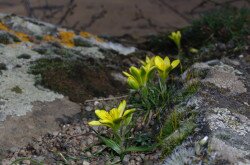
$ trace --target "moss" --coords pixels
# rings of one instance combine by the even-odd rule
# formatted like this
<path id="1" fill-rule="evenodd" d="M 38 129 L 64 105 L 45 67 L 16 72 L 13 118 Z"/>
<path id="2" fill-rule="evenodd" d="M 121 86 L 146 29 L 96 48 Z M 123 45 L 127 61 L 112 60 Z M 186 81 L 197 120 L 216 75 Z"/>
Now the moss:
<path id="1" fill-rule="evenodd" d="M 94 46 L 89 42 L 80 37 L 76 37 L 75 36 L 74 41 L 75 46 L 90 47 Z"/>
<path id="2" fill-rule="evenodd" d="M 80 53 L 74 50 L 63 48 L 56 48 L 52 50 L 53 52 L 57 54 L 62 56 L 63 57 L 68 58 L 74 56 L 74 55 L 79 53 L 80 55 Z"/>
<path id="3" fill-rule="evenodd" d="M 52 90 L 63 94 L 69 97 L 72 101 L 79 102 L 85 102 L 83 101 L 92 97 L 105 97 L 111 94 L 113 95 L 125 92 L 126 88 L 119 82 L 114 80 L 110 73 L 112 72 L 107 68 L 99 64 L 95 61 L 87 58 L 87 61 L 77 60 L 64 60 L 60 58 L 48 59 L 38 59 L 30 68 L 30 73 L 34 74 L 40 79 L 36 82 Z"/>
<path id="4" fill-rule="evenodd" d="M 44 47 L 38 47 L 40 48 L 35 48 L 32 50 L 42 55 L 48 54 L 47 53 L 47 49 L 43 48 Z"/>
<path id="5" fill-rule="evenodd" d="M 7 67 L 5 63 L 0 63 L 0 70 L 7 70 Z"/>
<path id="6" fill-rule="evenodd" d="M 194 82 L 190 84 L 182 89 L 178 92 L 177 93 L 174 97 L 173 99 L 173 103 L 176 104 L 180 103 L 186 100 L 198 92 L 200 88 L 200 84 L 201 86 L 200 82 Z"/>
<path id="7" fill-rule="evenodd" d="M 176 111 L 175 109 L 169 116 L 164 123 L 162 127 L 161 132 L 159 138 L 159 139 L 163 139 L 167 137 L 171 134 L 176 130 L 179 128 L 180 124 L 180 119 L 182 116 L 182 114 L 181 113 Z"/>
<path id="8" fill-rule="evenodd" d="M 14 86 L 16 87 L 11 88 L 11 91 L 17 93 L 18 94 L 22 94 L 23 93 L 22 89 L 18 86 Z"/>
<path id="9" fill-rule="evenodd" d="M 25 53 L 20 55 L 16 58 L 21 59 L 30 59 L 31 57 L 31 55 L 27 54 L 25 54 Z"/>
<path id="10" fill-rule="evenodd" d="M 172 153 L 171 152 L 175 149 L 175 147 L 181 144 L 183 140 L 185 140 L 193 131 L 196 126 L 196 124 L 194 122 L 194 117 L 192 116 L 181 125 L 181 127 L 166 138 L 161 142 L 162 154 L 163 158 Z"/>

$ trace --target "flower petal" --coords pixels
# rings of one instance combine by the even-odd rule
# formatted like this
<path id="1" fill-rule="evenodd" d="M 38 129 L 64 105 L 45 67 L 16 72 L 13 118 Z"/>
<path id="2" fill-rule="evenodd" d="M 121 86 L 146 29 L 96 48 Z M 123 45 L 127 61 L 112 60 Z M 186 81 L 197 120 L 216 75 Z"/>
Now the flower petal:
<path id="1" fill-rule="evenodd" d="M 164 62 L 168 68 L 170 65 L 170 60 L 167 56 L 164 58 Z"/>
<path id="2" fill-rule="evenodd" d="M 140 83 L 141 83 L 141 70 L 133 66 L 131 67 L 129 68 L 131 69 L 129 69 L 132 76 Z"/>
<path id="3" fill-rule="evenodd" d="M 131 77 L 132 75 L 126 72 L 123 72 L 124 75 L 128 77 Z"/>
<path id="4" fill-rule="evenodd" d="M 100 119 L 105 120 L 111 120 L 111 118 L 108 112 L 104 110 L 95 110 L 95 113 Z"/>
<path id="5" fill-rule="evenodd" d="M 129 115 L 130 115 L 130 114 L 135 112 L 135 109 L 128 109 L 130 110 L 126 110 L 123 115 L 123 117 L 127 118 L 125 117 Z"/>
<path id="6" fill-rule="evenodd" d="M 121 111 L 119 109 L 115 108 L 111 109 L 109 113 L 112 119 L 112 121 L 118 118 L 119 118 Z"/>
<path id="7" fill-rule="evenodd" d="M 88 123 L 89 125 L 93 126 L 97 126 L 104 125 L 98 121 L 92 121 Z"/>
<path id="8" fill-rule="evenodd" d="M 129 77 L 127 80 L 129 86 L 132 88 L 136 90 L 140 88 L 140 85 L 138 81 L 133 77 Z"/>
<path id="9" fill-rule="evenodd" d="M 162 71 L 163 71 L 165 67 L 164 62 L 164 61 L 160 56 L 156 56 L 154 62 L 155 60 L 155 65 L 157 68 L 158 69 Z"/>
<path id="10" fill-rule="evenodd" d="M 179 65 L 180 61 L 181 60 L 175 60 L 171 63 L 172 69 L 173 69 Z"/>
<path id="11" fill-rule="evenodd" d="M 126 106 L 126 101 L 124 100 L 119 104 L 118 109 L 120 112 L 119 118 L 120 117 L 122 116 Z"/>

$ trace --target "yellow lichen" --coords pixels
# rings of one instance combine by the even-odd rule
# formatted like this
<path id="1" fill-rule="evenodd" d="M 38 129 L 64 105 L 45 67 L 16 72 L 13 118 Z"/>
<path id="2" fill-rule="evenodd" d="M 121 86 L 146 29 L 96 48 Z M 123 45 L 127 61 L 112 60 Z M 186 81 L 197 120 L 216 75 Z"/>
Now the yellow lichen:
<path id="1" fill-rule="evenodd" d="M 30 39 L 28 35 L 24 33 L 20 32 L 17 32 L 10 29 L 5 25 L 1 22 L 0 23 L 0 30 L 2 30 L 10 33 L 14 35 L 20 39 L 21 41 L 25 42 L 30 41 Z"/>
<path id="2" fill-rule="evenodd" d="M 24 33 L 20 32 L 16 32 L 14 33 L 21 41 L 26 42 L 30 41 L 30 39 L 28 35 Z"/>
<path id="3" fill-rule="evenodd" d="M 8 27 L 2 23 L 0 21 L 0 30 L 6 31 L 10 31 Z"/>
<path id="4" fill-rule="evenodd" d="M 59 31 L 59 36 L 61 43 L 65 45 L 65 46 L 72 47 L 74 46 L 74 43 L 73 38 L 75 37 L 75 33 L 74 32 L 64 31 Z"/>
<path id="5" fill-rule="evenodd" d="M 59 42 L 59 39 L 51 35 L 45 35 L 44 37 L 43 35 L 43 40 L 49 42 Z"/>
<path id="6" fill-rule="evenodd" d="M 106 42 L 104 40 L 96 36 L 94 37 L 96 41 L 101 43 Z"/>
<path id="7" fill-rule="evenodd" d="M 104 40 L 100 38 L 99 37 L 87 32 L 82 32 L 84 31 L 80 32 L 80 36 L 84 37 L 85 38 L 92 38 L 96 40 L 98 42 L 104 42 Z"/>
<path id="8" fill-rule="evenodd" d="M 84 31 L 80 32 L 80 36 L 84 37 L 85 38 L 89 38 L 93 37 L 93 35 L 87 32 L 82 32 Z"/>

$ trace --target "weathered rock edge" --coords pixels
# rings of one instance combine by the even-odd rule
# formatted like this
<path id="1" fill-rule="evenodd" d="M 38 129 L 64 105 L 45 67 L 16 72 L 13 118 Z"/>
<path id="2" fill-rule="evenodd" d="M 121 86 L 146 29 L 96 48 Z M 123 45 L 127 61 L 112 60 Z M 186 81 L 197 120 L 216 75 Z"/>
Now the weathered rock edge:
<path id="1" fill-rule="evenodd" d="M 165 165 L 184 164 L 213 164 L 222 165 L 250 164 L 250 112 L 250 107 L 249 103 L 250 93 L 249 94 L 250 85 L 249 81 L 250 77 L 249 70 L 250 66 L 246 61 L 247 56 L 234 60 L 226 59 L 209 61 L 205 63 L 196 63 L 184 73 L 182 78 L 189 84 L 196 83 L 200 84 L 199 92 L 193 96 L 183 105 L 177 105 L 178 108 L 192 109 L 196 112 L 198 117 L 196 121 L 197 127 L 192 135 L 172 152 L 172 154 L 167 157 L 163 164 Z M 209 137 L 207 141 L 203 139 L 205 136 Z M 205 142 L 205 144 L 201 145 L 202 138 Z"/>

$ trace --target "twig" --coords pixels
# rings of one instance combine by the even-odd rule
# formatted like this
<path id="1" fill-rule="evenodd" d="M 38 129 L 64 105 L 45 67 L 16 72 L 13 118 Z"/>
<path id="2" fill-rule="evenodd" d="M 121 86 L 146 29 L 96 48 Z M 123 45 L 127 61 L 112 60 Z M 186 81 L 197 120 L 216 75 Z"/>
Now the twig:
<path id="1" fill-rule="evenodd" d="M 67 11 L 66 11 L 57 24 L 61 25 L 63 22 L 64 21 L 65 21 L 69 14 L 71 14 L 73 11 L 77 6 L 74 2 L 76 0 L 70 0 L 70 2 L 69 2 Z"/>
<path id="2" fill-rule="evenodd" d="M 59 152 L 58 155 L 59 153 L 59 155 L 67 165 L 68 161 L 66 159 L 63 155 L 63 154 Z"/>
<path id="3" fill-rule="evenodd" d="M 123 95 L 123 96 L 108 98 L 98 99 L 86 100 L 85 103 L 97 101 L 103 101 L 114 100 L 128 97 L 128 95 Z"/>

